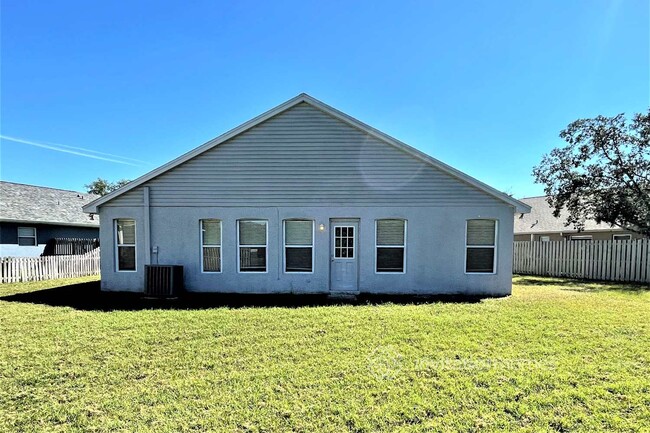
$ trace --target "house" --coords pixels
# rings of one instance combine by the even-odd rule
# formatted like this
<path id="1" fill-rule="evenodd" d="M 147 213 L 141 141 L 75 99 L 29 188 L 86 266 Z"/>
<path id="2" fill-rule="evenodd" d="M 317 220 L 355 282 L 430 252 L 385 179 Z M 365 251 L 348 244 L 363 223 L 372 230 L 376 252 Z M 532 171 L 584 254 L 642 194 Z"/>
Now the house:
<path id="1" fill-rule="evenodd" d="M 183 265 L 185 289 L 200 292 L 277 293 L 405 293 L 416 294 L 461 293 L 488 295 L 508 295 L 511 291 L 513 215 L 530 211 L 528 206 L 413 148 L 303 93 L 218 137 L 83 207 L 85 211 L 101 215 L 100 238 L 102 245 L 102 289 L 113 291 L 143 291 L 146 264 Z"/>
<path id="2" fill-rule="evenodd" d="M 566 216 L 561 214 L 559 218 L 553 217 L 553 209 L 548 203 L 545 196 L 522 198 L 520 201 L 531 207 L 531 213 L 523 213 L 515 215 L 514 229 L 515 241 L 542 241 L 581 240 L 626 240 L 642 238 L 643 236 L 623 229 L 619 227 L 612 227 L 604 223 L 597 223 L 592 220 L 586 221 L 584 230 L 579 232 L 571 225 L 565 227 Z"/>
<path id="3" fill-rule="evenodd" d="M 0 181 L 0 257 L 15 256 L 38 256 L 42 254 L 47 243 L 63 238 L 86 239 L 97 239 L 99 235 L 99 221 L 98 216 L 88 215 L 82 211 L 82 207 L 99 196 L 90 194 L 39 186 Z"/>

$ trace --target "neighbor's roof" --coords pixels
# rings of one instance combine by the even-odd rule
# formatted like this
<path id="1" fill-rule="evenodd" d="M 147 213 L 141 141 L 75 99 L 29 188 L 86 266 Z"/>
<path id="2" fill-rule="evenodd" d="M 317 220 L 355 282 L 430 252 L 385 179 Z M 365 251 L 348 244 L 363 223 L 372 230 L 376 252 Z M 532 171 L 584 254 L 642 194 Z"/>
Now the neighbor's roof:
<path id="1" fill-rule="evenodd" d="M 514 229 L 515 234 L 574 232 L 578 231 L 571 225 L 565 227 L 566 218 L 566 214 L 560 214 L 559 218 L 553 217 L 553 209 L 546 200 L 546 196 L 540 196 L 520 199 L 520 201 L 531 207 L 531 212 L 527 214 L 515 214 Z M 623 230 L 618 227 L 612 227 L 607 224 L 599 224 L 592 220 L 586 220 L 584 231 L 602 231 Z"/>
<path id="2" fill-rule="evenodd" d="M 11 222 L 55 224 L 73 226 L 99 226 L 99 218 L 95 215 L 93 220 L 83 212 L 82 207 L 93 200 L 98 199 L 98 195 L 24 184 L 0 181 L 0 221 Z"/>
<path id="3" fill-rule="evenodd" d="M 154 178 L 236 136 L 277 115 L 301 103 L 305 103 L 373 137 L 389 144 L 434 167 L 447 174 L 488 194 L 503 202 L 515 207 L 517 212 L 530 212 L 529 206 L 450 166 L 348 115 L 302 92 L 297 96 L 227 132 L 216 138 L 207 142 L 162 166 L 130 182 L 124 186 L 84 206 L 84 212 L 97 213 L 97 207 L 133 189 Z"/>

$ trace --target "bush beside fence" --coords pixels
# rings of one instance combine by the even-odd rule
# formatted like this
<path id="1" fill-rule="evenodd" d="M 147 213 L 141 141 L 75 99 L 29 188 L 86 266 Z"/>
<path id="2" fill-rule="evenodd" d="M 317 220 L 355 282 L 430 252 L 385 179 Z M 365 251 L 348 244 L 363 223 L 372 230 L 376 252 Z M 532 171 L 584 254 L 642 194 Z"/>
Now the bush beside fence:
<path id="1" fill-rule="evenodd" d="M 513 262 L 513 272 L 520 274 L 613 281 L 650 283 L 650 239 L 638 239 L 640 240 L 618 241 L 609 240 L 595 241 L 555 241 L 551 242 L 533 241 L 514 241 Z"/>
<path id="2" fill-rule="evenodd" d="M 100 271 L 100 249 L 98 248 L 82 255 L 68 255 L 33 257 L 6 257 L 0 258 L 0 283 L 5 283 L 35 281 L 63 278 L 70 278 L 95 275 L 99 275 Z"/>

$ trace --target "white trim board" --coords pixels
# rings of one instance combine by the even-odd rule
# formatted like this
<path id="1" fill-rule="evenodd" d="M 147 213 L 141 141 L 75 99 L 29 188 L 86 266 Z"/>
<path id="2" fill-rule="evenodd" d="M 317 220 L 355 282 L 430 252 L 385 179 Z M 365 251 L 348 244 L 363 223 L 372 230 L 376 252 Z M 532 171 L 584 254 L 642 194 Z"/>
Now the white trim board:
<path id="1" fill-rule="evenodd" d="M 107 202 L 133 189 L 158 176 L 238 135 L 283 112 L 301 103 L 305 103 L 377 139 L 393 146 L 459 180 L 476 188 L 501 201 L 515 208 L 517 213 L 530 213 L 531 207 L 450 166 L 384 133 L 328 105 L 302 92 L 297 96 L 221 135 L 136 179 L 118 189 L 83 206 L 83 211 L 87 213 L 98 213 L 97 208 Z"/>

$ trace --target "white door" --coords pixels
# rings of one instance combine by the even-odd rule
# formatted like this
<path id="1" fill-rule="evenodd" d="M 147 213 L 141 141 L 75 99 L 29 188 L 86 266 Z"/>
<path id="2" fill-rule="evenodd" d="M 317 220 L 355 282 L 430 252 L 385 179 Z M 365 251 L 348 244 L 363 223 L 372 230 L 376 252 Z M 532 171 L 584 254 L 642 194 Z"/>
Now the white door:
<path id="1" fill-rule="evenodd" d="M 330 291 L 358 291 L 358 221 L 332 221 L 330 225 L 331 231 L 331 244 Z"/>

